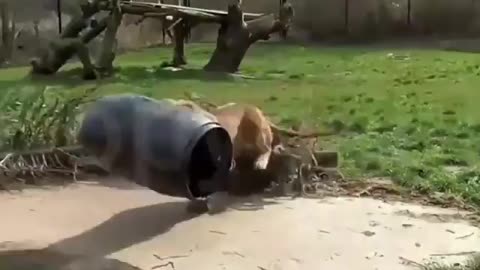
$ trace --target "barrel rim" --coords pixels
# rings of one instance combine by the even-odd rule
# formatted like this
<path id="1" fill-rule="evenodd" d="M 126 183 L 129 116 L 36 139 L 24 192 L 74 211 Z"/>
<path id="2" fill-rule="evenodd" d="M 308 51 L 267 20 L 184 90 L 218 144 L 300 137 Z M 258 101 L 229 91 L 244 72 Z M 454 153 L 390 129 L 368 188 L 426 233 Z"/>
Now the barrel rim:
<path id="1" fill-rule="evenodd" d="M 188 153 L 183 159 L 181 163 L 181 168 L 182 172 L 186 172 L 188 169 L 188 167 L 194 147 L 195 147 L 197 142 L 208 132 L 215 129 L 219 129 L 224 131 L 228 136 L 230 144 L 233 149 L 233 143 L 226 129 L 217 122 L 215 121 L 210 121 L 201 125 L 198 131 L 195 135 L 191 137 L 185 148 L 186 153 Z M 195 196 L 191 189 L 192 180 L 187 175 L 185 183 L 187 192 L 187 198 L 191 200 L 201 198 L 201 196 Z M 233 150 L 232 154 L 230 162 L 234 161 L 233 160 Z"/>

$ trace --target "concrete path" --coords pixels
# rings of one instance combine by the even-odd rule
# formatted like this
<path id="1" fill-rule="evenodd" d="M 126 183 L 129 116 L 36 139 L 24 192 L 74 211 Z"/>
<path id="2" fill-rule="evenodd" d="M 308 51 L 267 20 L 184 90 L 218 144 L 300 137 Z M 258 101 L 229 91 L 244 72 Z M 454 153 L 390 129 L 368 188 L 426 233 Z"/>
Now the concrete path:
<path id="1" fill-rule="evenodd" d="M 93 270 L 174 269 L 178 270 L 197 269 L 259 270 L 332 269 L 340 270 L 411 269 L 400 257 L 419 262 L 436 254 L 480 251 L 480 230 L 461 220 L 462 213 L 455 210 L 439 209 L 401 203 L 386 203 L 370 199 L 334 198 L 321 200 L 305 199 L 264 200 L 258 197 L 237 204 L 226 213 L 213 216 L 206 215 L 196 216 L 185 213 L 186 201 L 157 194 L 151 191 L 120 181 L 99 184 L 94 182 L 83 182 L 62 188 L 32 189 L 17 193 L 0 193 L 0 268 L 20 270 L 66 269 L 71 270 L 89 269 Z M 444 258 L 450 261 L 462 261 L 464 256 L 450 256 Z"/>

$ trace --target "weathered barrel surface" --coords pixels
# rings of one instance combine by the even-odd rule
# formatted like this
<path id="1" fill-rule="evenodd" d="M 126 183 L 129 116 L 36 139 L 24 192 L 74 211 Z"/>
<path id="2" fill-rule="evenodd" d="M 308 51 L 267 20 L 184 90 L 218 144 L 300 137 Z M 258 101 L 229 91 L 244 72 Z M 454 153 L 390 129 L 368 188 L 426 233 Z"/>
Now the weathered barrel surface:
<path id="1" fill-rule="evenodd" d="M 180 109 L 168 102 L 137 95 L 115 95 L 102 98 L 93 103 L 86 113 L 78 134 L 78 140 L 84 147 L 102 160 L 110 170 L 112 174 L 120 175 L 160 193 L 172 196 L 192 198 L 204 197 L 216 191 L 221 191 L 227 189 L 227 180 L 232 159 L 232 142 L 227 132 L 218 124 L 200 113 Z"/>

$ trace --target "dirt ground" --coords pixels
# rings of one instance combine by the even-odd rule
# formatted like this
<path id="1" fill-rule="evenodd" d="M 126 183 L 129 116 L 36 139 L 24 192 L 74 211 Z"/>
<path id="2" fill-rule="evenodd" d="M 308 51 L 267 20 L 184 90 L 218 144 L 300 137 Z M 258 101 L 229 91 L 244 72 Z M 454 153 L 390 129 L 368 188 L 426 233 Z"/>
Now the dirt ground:
<path id="1" fill-rule="evenodd" d="M 389 203 L 367 198 L 283 199 L 263 199 L 259 197 L 237 200 L 227 212 L 213 216 L 208 215 L 194 216 L 185 212 L 186 200 L 163 196 L 146 189 L 118 180 L 109 180 L 99 183 L 94 181 L 82 182 L 64 187 L 25 190 L 21 192 L 0 193 L 0 269 L 31 270 L 76 270 L 191 269 L 250 269 L 254 270 L 307 269 L 369 269 L 409 269 L 414 266 L 407 261 L 421 262 L 433 259 L 461 262 L 466 257 L 455 253 L 463 254 L 480 251 L 480 229 L 467 223 L 462 217 L 466 212 L 401 203 Z"/>

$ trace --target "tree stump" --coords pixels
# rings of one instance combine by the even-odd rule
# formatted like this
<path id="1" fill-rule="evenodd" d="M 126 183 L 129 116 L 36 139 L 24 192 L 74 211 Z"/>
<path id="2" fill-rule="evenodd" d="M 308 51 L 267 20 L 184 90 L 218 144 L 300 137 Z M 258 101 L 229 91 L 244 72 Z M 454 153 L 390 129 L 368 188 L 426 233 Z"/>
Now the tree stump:
<path id="1" fill-rule="evenodd" d="M 103 40 L 101 53 L 97 62 L 97 70 L 104 75 L 109 75 L 113 73 L 113 63 L 116 57 L 117 46 L 118 42 L 116 37 L 118 29 L 121 23 L 123 16 L 120 5 L 118 0 L 112 0 L 113 5 L 111 14 L 109 17 L 106 29 Z"/>
<path id="2" fill-rule="evenodd" d="M 174 46 L 174 53 L 171 65 L 175 67 L 179 67 L 187 64 L 186 58 L 185 55 L 185 45 L 186 37 L 188 33 L 188 29 L 187 28 L 188 26 L 186 20 L 183 18 L 178 18 L 179 21 L 174 22 L 173 28 Z"/>
<path id="3" fill-rule="evenodd" d="M 221 23 L 216 44 L 216 48 L 209 62 L 203 69 L 208 71 L 236 73 L 247 51 L 252 44 L 260 40 L 269 40 L 271 33 L 280 32 L 287 28 L 293 15 L 293 9 L 286 1 L 282 7 L 278 19 L 271 15 L 264 16 L 247 22 L 245 22 L 243 12 L 240 7 L 240 3 L 228 5 L 228 14 L 226 20 Z"/>

